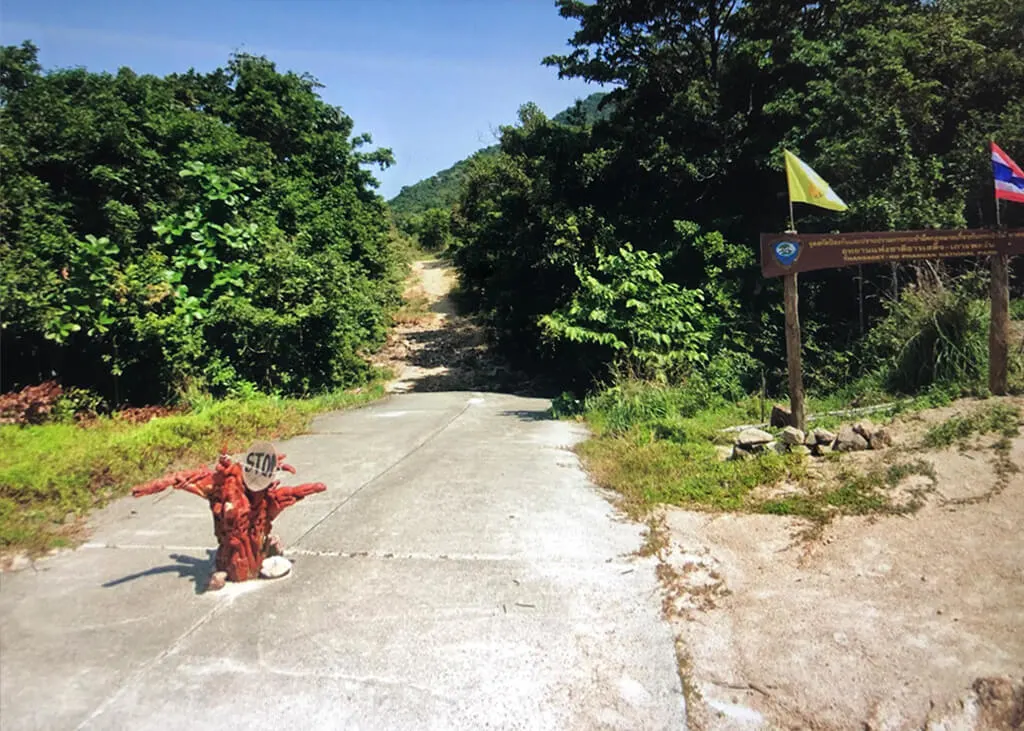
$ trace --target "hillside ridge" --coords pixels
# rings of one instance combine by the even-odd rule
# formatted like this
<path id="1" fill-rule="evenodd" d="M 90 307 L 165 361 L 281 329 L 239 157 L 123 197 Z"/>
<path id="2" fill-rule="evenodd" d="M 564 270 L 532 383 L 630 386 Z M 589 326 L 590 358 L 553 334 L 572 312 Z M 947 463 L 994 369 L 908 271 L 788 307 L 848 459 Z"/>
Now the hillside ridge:
<path id="1" fill-rule="evenodd" d="M 493 155 L 500 147 L 495 144 L 483 148 L 445 169 L 439 171 L 431 176 L 407 186 L 403 186 L 399 193 L 387 202 L 394 212 L 401 215 L 412 215 L 421 213 L 431 208 L 447 208 L 453 205 L 458 196 L 462 181 L 468 172 L 471 162 L 479 157 Z M 596 121 L 607 117 L 608 109 L 598 110 L 599 104 L 608 92 L 596 92 L 584 98 L 578 99 L 576 103 L 553 116 L 551 120 L 564 124 L 571 124 L 571 116 L 578 106 L 582 113 L 585 124 L 592 124 Z"/>

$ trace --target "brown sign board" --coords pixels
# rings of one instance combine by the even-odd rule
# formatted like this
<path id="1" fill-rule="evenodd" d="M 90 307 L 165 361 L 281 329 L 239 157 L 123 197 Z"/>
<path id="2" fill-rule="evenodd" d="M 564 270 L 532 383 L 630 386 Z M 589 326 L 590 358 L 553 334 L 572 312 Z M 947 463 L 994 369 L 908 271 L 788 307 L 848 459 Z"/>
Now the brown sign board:
<path id="1" fill-rule="evenodd" d="M 762 234 L 760 243 L 762 271 L 765 277 L 776 277 L 791 273 L 850 266 L 859 264 L 956 257 L 985 256 L 1001 253 L 1009 255 L 1024 254 L 1024 228 L 999 231 L 979 229 L 960 229 L 956 230 L 930 230 L 828 234 Z"/>

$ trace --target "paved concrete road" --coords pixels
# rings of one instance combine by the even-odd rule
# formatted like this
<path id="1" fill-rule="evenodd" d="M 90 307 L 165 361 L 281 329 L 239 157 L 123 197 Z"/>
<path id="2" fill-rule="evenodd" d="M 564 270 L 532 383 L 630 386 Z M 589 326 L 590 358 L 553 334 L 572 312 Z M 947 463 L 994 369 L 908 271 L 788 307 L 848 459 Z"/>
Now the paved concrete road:
<path id="1" fill-rule="evenodd" d="M 290 577 L 199 593 L 212 552 L 211 522 L 204 501 L 180 492 L 117 502 L 99 514 L 90 544 L 0 580 L 0 729 L 12 729 L 417 729 L 683 729 L 684 707 L 669 628 L 659 617 L 660 598 L 651 562 L 629 556 L 641 544 L 639 527 L 619 520 L 565 448 L 581 436 L 575 426 L 543 418 L 546 402 L 491 394 L 435 393 L 403 395 L 357 411 L 327 415 L 316 422 L 313 433 L 282 444 L 301 481 L 324 480 L 329 489 L 285 511 L 276 524 L 296 565 Z"/>

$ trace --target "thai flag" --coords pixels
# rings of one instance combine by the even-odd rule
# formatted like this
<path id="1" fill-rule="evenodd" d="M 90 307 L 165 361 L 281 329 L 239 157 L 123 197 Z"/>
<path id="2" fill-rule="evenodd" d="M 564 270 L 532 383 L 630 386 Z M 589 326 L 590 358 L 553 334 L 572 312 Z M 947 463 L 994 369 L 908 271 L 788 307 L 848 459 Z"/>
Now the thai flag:
<path id="1" fill-rule="evenodd" d="M 1024 203 L 1024 171 L 992 141 L 991 146 L 991 156 L 995 183 L 995 198 Z"/>

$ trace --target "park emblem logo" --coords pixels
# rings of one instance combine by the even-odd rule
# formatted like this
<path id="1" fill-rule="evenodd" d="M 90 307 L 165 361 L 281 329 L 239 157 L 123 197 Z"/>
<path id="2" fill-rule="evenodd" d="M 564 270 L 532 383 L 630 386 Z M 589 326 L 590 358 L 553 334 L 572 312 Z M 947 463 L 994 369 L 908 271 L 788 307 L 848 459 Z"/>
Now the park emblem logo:
<path id="1" fill-rule="evenodd" d="M 801 248 L 798 242 L 783 240 L 775 244 L 773 248 L 774 256 L 781 266 L 788 268 L 796 261 L 800 254 Z"/>

